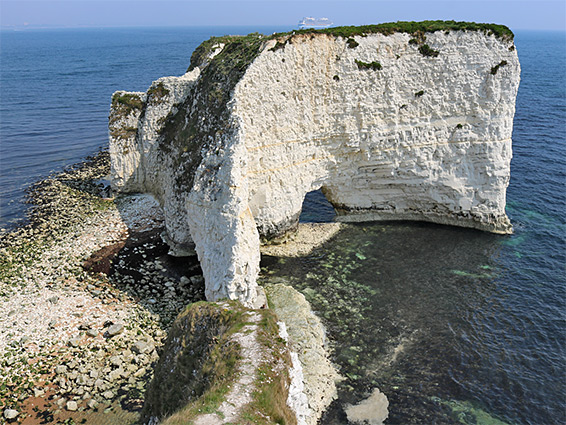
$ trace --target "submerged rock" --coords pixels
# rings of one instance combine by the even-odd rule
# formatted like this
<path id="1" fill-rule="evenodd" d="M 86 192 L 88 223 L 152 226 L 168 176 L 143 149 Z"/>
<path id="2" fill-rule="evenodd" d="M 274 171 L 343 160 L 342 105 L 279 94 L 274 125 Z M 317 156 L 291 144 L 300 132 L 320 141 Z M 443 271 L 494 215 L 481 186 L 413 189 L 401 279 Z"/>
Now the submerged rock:
<path id="1" fill-rule="evenodd" d="M 389 403 L 386 396 L 376 388 L 375 388 L 370 396 L 366 399 L 355 405 L 349 405 L 344 408 L 348 419 L 348 421 L 358 424 L 382 425 L 388 416 L 388 409 Z"/>

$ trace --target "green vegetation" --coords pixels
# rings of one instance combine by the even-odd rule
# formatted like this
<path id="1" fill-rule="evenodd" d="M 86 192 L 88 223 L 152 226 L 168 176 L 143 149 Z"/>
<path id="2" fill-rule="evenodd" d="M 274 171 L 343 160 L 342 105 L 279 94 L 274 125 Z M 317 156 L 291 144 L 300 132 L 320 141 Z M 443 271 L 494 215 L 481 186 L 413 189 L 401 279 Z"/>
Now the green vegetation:
<path id="1" fill-rule="evenodd" d="M 195 100 L 191 95 L 181 105 L 176 105 L 175 112 L 168 116 L 161 130 L 159 147 L 164 153 L 173 155 L 176 182 L 175 189 L 181 192 L 192 187 L 195 171 L 202 159 L 202 154 L 210 146 L 222 146 L 225 138 L 234 131 L 227 106 L 235 86 L 242 77 L 249 65 L 258 55 L 265 39 L 262 35 L 256 33 L 245 36 L 236 36 L 214 37 L 200 45 L 192 55 L 189 70 L 203 63 L 216 44 L 225 43 L 225 47 L 203 68 L 194 90 L 200 94 Z M 208 169 L 211 185 L 214 181 L 214 176 L 218 169 L 213 167 Z"/>
<path id="2" fill-rule="evenodd" d="M 273 37 L 271 36 L 265 36 L 256 32 L 257 33 L 252 33 L 245 36 L 233 35 L 229 35 L 217 37 L 212 37 L 199 45 L 192 54 L 189 67 L 187 71 L 190 71 L 204 63 L 206 59 L 212 52 L 214 47 L 221 44 L 227 45 L 235 43 L 241 44 L 247 42 L 253 42 L 264 39 L 265 41 Z"/>
<path id="3" fill-rule="evenodd" d="M 112 98 L 112 107 L 113 111 L 110 115 L 109 120 L 109 126 L 111 129 L 111 135 L 118 137 L 124 138 L 128 137 L 128 131 L 124 129 L 114 129 L 114 125 L 123 117 L 128 117 L 132 112 L 143 111 L 145 105 L 141 97 L 137 93 L 116 92 Z M 114 131 L 116 135 L 112 134 Z"/>
<path id="4" fill-rule="evenodd" d="M 460 123 L 456 125 L 456 129 L 462 129 L 463 127 L 464 126 Z"/>
<path id="5" fill-rule="evenodd" d="M 348 38 L 357 35 L 363 36 L 369 34 L 378 33 L 386 35 L 390 35 L 396 33 L 403 33 L 414 34 L 419 32 L 426 33 L 441 31 L 477 31 L 484 32 L 488 35 L 493 35 L 506 41 L 513 41 L 514 35 L 510 29 L 504 25 L 492 24 L 486 24 L 470 22 L 444 21 L 437 20 L 435 21 L 423 21 L 419 22 L 409 21 L 402 21 L 390 23 L 385 23 L 373 25 L 336 27 L 317 30 L 309 29 L 292 31 L 294 34 L 315 33 L 320 33 L 333 35 L 339 37 Z"/>
<path id="6" fill-rule="evenodd" d="M 273 424 L 296 425 L 296 417 L 286 403 L 290 381 L 288 374 L 287 366 L 291 365 L 291 360 L 284 341 L 278 335 L 277 315 L 271 310 L 262 310 L 261 313 L 263 317 L 260 323 L 259 341 L 268 351 L 271 360 L 262 364 L 258 370 L 258 377 L 255 390 L 252 395 L 253 400 L 247 407 L 242 416 L 245 421 L 244 424 L 254 424 L 269 425 Z"/>
<path id="7" fill-rule="evenodd" d="M 427 44 L 425 44 L 419 47 L 419 51 L 423 56 L 428 57 L 438 57 L 439 53 L 439 51 L 433 49 Z"/>
<path id="8" fill-rule="evenodd" d="M 247 309 L 237 302 L 231 301 L 220 304 L 203 302 L 194 303 L 179 315 L 172 327 L 144 405 L 143 417 L 156 416 L 163 418 L 163 425 L 190 425 L 201 414 L 222 414 L 218 409 L 238 377 L 237 370 L 241 347 L 230 338 L 247 325 L 256 324 L 247 321 Z M 258 365 L 258 374 L 252 395 L 252 401 L 245 407 L 238 424 L 276 424 L 296 425 L 296 418 L 286 403 L 289 385 L 287 366 L 291 363 L 285 343 L 278 335 L 277 316 L 270 310 L 257 311 L 262 317 L 258 325 L 258 341 L 265 349 L 264 361 Z"/>
<path id="9" fill-rule="evenodd" d="M 147 92 L 148 96 L 148 100 L 153 103 L 159 103 L 165 97 L 169 95 L 170 91 L 164 86 L 163 82 L 160 82 L 156 85 L 151 87 Z"/>
<path id="10" fill-rule="evenodd" d="M 135 127 L 129 127 L 117 128 L 115 127 L 110 130 L 110 134 L 113 138 L 126 140 L 137 135 L 137 128 Z M 129 152 L 124 152 L 122 153 L 126 154 Z"/>
<path id="11" fill-rule="evenodd" d="M 112 104 L 123 105 L 129 109 L 142 109 L 143 106 L 143 102 L 139 95 L 132 93 L 126 93 L 118 94 L 120 93 L 115 93 L 112 98 Z"/>
<path id="12" fill-rule="evenodd" d="M 357 65 L 359 69 L 365 69 L 380 70 L 382 69 L 382 65 L 378 62 L 374 61 L 370 63 L 363 62 L 356 59 L 355 62 Z"/>
<path id="13" fill-rule="evenodd" d="M 348 41 L 347 39 L 346 43 L 349 49 L 350 48 L 355 48 L 360 45 L 359 44 L 356 40 L 352 38 L 348 38 Z"/>
<path id="14" fill-rule="evenodd" d="M 236 302 L 229 302 L 229 309 L 213 303 L 198 302 L 188 306 L 177 318 L 172 326 L 162 355 L 156 368 L 154 378 L 147 393 L 142 416 L 147 417 L 151 416 L 166 417 L 181 410 L 182 414 L 172 416 L 165 424 L 184 424 L 189 423 L 186 418 L 202 413 L 213 413 L 218 408 L 235 377 L 235 368 L 240 355 L 240 349 L 237 343 L 230 340 L 230 336 L 241 327 L 241 318 L 245 309 Z"/>
<path id="15" fill-rule="evenodd" d="M 504 60 L 495 66 L 491 68 L 490 73 L 492 75 L 496 75 L 500 67 L 506 66 L 508 64 L 507 61 Z"/>
<path id="16" fill-rule="evenodd" d="M 419 91 L 414 94 L 416 98 L 417 97 L 420 97 L 424 95 L 424 90 L 421 90 Z"/>

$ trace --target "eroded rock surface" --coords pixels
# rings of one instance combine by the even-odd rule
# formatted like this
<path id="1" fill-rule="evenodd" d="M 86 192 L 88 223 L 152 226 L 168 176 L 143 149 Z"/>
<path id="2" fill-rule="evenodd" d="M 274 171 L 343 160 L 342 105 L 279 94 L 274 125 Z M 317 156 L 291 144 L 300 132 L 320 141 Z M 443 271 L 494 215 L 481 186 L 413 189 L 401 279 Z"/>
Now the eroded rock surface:
<path id="1" fill-rule="evenodd" d="M 204 42 L 193 54 L 190 70 L 185 76 L 161 78 L 145 93 L 117 92 L 113 97 L 110 125 L 113 183 L 116 190 L 152 192 L 162 203 L 172 253 L 182 253 L 195 247 L 204 273 L 208 300 L 228 297 L 251 305 L 256 297 L 260 237 L 275 237 L 296 226 L 305 194 L 320 187 L 345 221 L 380 220 L 422 220 L 481 229 L 498 233 L 508 233 L 512 230 L 504 208 L 511 156 L 511 136 L 520 68 L 510 31 L 497 26 L 477 26 L 477 30 L 460 30 L 466 27 L 441 22 L 432 33 L 424 22 L 385 32 L 379 25 L 342 36 L 346 31 L 302 33 L 273 36 L 225 37 Z"/>
<path id="2" fill-rule="evenodd" d="M 340 378 L 329 358 L 325 330 L 320 320 L 314 313 L 303 295 L 290 286 L 283 283 L 267 286 L 266 291 L 270 306 L 279 318 L 286 326 L 290 349 L 296 353 L 301 367 L 302 391 L 306 396 L 308 405 L 298 409 L 294 405 L 298 419 L 300 419 L 299 424 L 316 425 L 323 412 L 337 395 L 336 383 Z"/>

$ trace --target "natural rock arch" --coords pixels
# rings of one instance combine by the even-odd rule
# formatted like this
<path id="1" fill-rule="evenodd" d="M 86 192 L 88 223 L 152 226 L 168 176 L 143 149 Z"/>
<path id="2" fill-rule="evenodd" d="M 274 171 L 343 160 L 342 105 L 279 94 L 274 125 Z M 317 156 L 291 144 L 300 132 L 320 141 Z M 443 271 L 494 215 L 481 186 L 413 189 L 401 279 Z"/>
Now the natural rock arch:
<path id="1" fill-rule="evenodd" d="M 163 205 L 172 250 L 185 249 L 192 237 L 205 275 L 207 299 L 214 300 L 227 297 L 251 304 L 255 300 L 260 256 L 260 235 L 268 238 L 285 232 L 297 223 L 305 193 L 321 188 L 343 220 L 421 220 L 477 228 L 503 234 L 512 231 L 505 212 L 505 193 L 509 178 L 512 124 L 519 77 L 519 63 L 511 40 L 477 31 L 438 31 L 425 34 L 428 50 L 422 48 L 424 34 L 418 42 L 406 32 L 346 37 L 318 33 L 283 36 L 265 41 L 259 36 L 210 42 L 206 55 L 197 48 L 198 62 L 185 77 L 160 79 L 146 94 L 137 94 L 139 102 L 126 112 L 115 94 L 111 116 L 111 146 L 114 186 L 122 190 L 141 190 L 153 193 Z M 257 49 L 244 66 L 241 57 L 253 46 Z M 506 62 L 493 74 L 493 66 Z"/>

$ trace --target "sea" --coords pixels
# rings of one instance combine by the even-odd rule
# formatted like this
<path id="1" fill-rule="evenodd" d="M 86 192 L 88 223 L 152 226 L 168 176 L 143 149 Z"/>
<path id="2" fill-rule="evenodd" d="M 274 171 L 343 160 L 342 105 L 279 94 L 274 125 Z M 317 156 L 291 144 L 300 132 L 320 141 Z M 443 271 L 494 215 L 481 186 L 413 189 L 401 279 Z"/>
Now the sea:
<path id="1" fill-rule="evenodd" d="M 303 293 L 326 325 L 333 360 L 344 379 L 338 384 L 338 396 L 322 419 L 321 424 L 348 424 L 347 407 L 362 402 L 377 388 L 387 397 L 389 415 L 384 424 L 524 424 L 539 425 L 566 424 L 566 34 L 562 32 L 516 32 L 515 41 L 522 68 L 513 133 L 513 157 L 506 209 L 516 231 L 508 237 L 466 229 L 415 222 L 365 223 L 348 226 L 312 255 L 297 259 L 264 258 L 261 282 L 287 282 Z M 293 29 L 289 27 L 193 27 L 189 28 L 118 28 L 1 30 L 0 36 L 0 228 L 11 228 L 25 218 L 25 189 L 34 182 L 78 161 L 108 145 L 107 122 L 111 95 L 115 90 L 143 91 L 160 76 L 184 74 L 192 52 L 202 41 L 216 35 L 278 32 Z M 332 221 L 335 214 L 320 192 L 307 195 L 301 220 L 306 221 Z"/>

